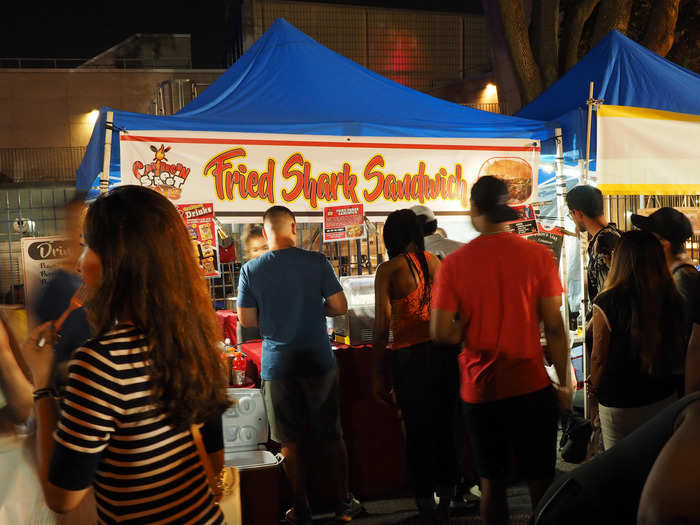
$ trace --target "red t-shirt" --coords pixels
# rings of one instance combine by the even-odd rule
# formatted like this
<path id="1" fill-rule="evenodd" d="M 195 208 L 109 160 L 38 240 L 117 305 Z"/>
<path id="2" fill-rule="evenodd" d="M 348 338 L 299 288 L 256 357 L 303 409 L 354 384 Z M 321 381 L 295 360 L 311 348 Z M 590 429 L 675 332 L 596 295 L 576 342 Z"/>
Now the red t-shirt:
<path id="1" fill-rule="evenodd" d="M 540 342 L 540 321 L 537 309 L 537 299 L 561 295 L 562 289 L 555 261 L 549 249 L 511 233 L 501 233 L 480 236 L 444 259 L 434 284 L 432 295 L 432 308 L 458 312 L 465 328 L 463 349 L 459 357 L 462 400 L 471 403 L 482 403 L 526 394 L 545 388 L 550 382 L 543 365 L 543 352 Z"/>

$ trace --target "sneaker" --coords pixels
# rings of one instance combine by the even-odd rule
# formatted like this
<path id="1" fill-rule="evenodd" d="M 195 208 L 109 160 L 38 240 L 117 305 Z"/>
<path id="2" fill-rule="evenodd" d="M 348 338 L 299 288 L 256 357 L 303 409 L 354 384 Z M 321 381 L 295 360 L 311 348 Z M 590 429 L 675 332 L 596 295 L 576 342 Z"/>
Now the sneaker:
<path id="1" fill-rule="evenodd" d="M 477 500 L 481 500 L 481 493 L 480 488 L 478 485 L 474 485 L 469 489 L 468 494 L 469 495 L 470 495 Z"/>
<path id="2" fill-rule="evenodd" d="M 474 485 L 462 495 L 458 495 L 450 504 L 450 508 L 454 510 L 458 510 L 472 509 L 480 505 L 481 493 L 478 485 Z"/>
<path id="3" fill-rule="evenodd" d="M 302 515 L 297 513 L 293 507 L 286 511 L 285 516 L 284 522 L 290 525 L 312 525 L 312 517 L 310 511 Z"/>
<path id="4" fill-rule="evenodd" d="M 366 511 L 360 502 L 351 495 L 349 500 L 343 503 L 340 509 L 336 511 L 336 521 L 341 522 L 350 522 L 354 518 Z"/>

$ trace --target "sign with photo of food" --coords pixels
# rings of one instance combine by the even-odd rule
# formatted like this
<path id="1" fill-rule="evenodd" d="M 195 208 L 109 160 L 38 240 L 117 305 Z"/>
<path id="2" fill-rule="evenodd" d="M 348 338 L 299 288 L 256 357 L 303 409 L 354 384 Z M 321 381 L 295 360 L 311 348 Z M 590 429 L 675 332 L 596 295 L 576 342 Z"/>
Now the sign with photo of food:
<path id="1" fill-rule="evenodd" d="M 364 208 L 362 204 L 354 205 L 325 207 L 323 217 L 323 242 L 331 242 L 347 240 L 356 240 L 366 237 L 366 232 L 364 222 Z"/>
<path id="2" fill-rule="evenodd" d="M 502 179 L 506 184 L 508 188 L 510 199 L 508 205 L 521 205 L 531 200 L 536 190 L 535 174 L 531 165 L 524 159 L 520 157 L 495 157 L 487 160 L 481 167 L 479 173 L 479 177 L 490 175 Z"/>
<path id="3" fill-rule="evenodd" d="M 206 278 L 220 277 L 219 267 L 216 230 L 214 220 L 213 203 L 202 203 L 200 204 L 178 204 L 177 208 L 185 224 L 192 243 L 194 256 Z"/>
<path id="4" fill-rule="evenodd" d="M 395 210 L 424 204 L 438 214 L 465 215 L 469 209 L 471 188 L 480 175 L 493 175 L 503 178 L 508 185 L 513 205 L 528 204 L 537 193 L 536 175 L 540 152 L 540 142 L 524 138 L 457 138 L 305 135 L 172 130 L 135 130 L 120 133 L 121 183 L 142 185 L 159 191 L 174 202 L 215 202 L 218 214 L 258 219 L 270 206 L 281 205 L 290 208 L 302 222 L 323 222 L 322 208 L 363 204 L 365 215 L 372 217 L 384 217 Z"/>
<path id="5" fill-rule="evenodd" d="M 506 228 L 510 231 L 519 235 L 526 235 L 538 232 L 538 226 L 534 210 L 532 205 L 527 205 L 525 206 L 516 206 L 512 208 L 519 214 L 519 218 L 513 221 L 506 222 Z"/>

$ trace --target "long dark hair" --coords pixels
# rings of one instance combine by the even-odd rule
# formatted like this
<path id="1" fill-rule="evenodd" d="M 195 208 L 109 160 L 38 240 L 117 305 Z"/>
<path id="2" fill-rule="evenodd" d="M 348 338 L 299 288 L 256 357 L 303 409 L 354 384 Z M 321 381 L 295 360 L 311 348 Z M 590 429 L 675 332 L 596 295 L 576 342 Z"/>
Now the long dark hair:
<path id="1" fill-rule="evenodd" d="M 147 336 L 149 343 L 149 372 L 152 384 L 153 402 L 162 408 L 178 427 L 201 422 L 218 415 L 230 405 L 227 395 L 223 364 L 216 351 L 218 340 L 216 319 L 206 284 L 194 259 L 191 241 L 178 211 L 165 197 L 147 188 L 127 185 L 116 188 L 95 200 L 89 209 L 86 218 L 84 236 L 85 242 L 100 258 L 102 265 L 102 278 L 97 290 L 85 306 L 91 323 L 97 334 L 110 330 L 119 316 L 128 314 L 132 322 Z"/>
<path id="2" fill-rule="evenodd" d="M 603 291 L 612 290 L 621 292 L 629 298 L 627 306 L 631 309 L 627 328 L 631 337 L 630 348 L 638 353 L 643 371 L 647 373 L 663 373 L 673 357 L 670 351 L 682 351 L 685 341 L 683 335 L 686 331 L 684 315 L 681 299 L 669 270 L 661 244 L 653 234 L 639 230 L 623 233 L 614 252 L 611 267 Z"/>
<path id="3" fill-rule="evenodd" d="M 425 284 L 420 306 L 422 308 L 430 303 L 431 293 L 431 279 L 427 260 L 425 256 L 425 247 L 422 227 L 415 213 L 409 209 L 402 209 L 393 212 L 388 216 L 383 228 L 383 239 L 390 259 L 400 255 L 405 255 L 412 251 L 418 260 L 423 279 Z M 407 257 L 407 261 L 412 274 L 415 270 L 411 259 Z"/>

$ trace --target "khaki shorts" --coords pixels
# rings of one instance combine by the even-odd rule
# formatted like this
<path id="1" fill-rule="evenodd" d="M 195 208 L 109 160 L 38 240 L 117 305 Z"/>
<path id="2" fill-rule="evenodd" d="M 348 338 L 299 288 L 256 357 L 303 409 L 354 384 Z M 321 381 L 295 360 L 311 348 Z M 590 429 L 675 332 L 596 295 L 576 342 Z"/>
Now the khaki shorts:
<path id="1" fill-rule="evenodd" d="M 281 380 L 264 380 L 262 384 L 263 396 L 271 431 L 272 440 L 279 443 L 294 443 L 311 432 L 312 436 L 321 440 L 334 440 L 342 438 L 338 376 L 337 367 L 327 373 L 319 376 L 304 377 Z"/>

